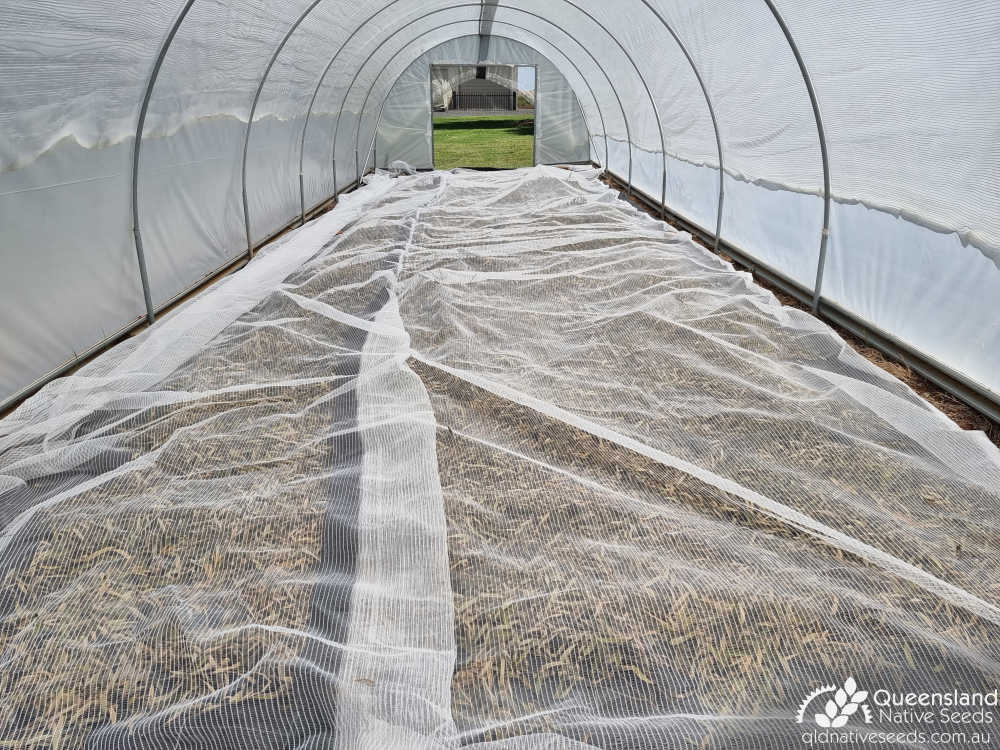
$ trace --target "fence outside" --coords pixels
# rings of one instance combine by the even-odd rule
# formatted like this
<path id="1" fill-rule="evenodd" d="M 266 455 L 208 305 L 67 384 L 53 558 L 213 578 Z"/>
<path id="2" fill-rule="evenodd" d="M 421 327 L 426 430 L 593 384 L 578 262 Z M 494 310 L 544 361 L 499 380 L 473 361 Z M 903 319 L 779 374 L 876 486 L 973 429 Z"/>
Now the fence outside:
<path id="1" fill-rule="evenodd" d="M 454 93 L 450 108 L 452 110 L 480 110 L 517 111 L 517 91 L 510 91 L 505 93 L 495 94 L 476 94 Z"/>

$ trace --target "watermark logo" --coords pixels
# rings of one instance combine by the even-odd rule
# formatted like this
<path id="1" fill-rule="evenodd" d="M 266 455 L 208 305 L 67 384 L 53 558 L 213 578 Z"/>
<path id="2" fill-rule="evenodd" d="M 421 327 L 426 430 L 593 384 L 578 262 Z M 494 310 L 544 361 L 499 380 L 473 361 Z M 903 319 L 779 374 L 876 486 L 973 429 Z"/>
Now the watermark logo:
<path id="1" fill-rule="evenodd" d="M 899 692 L 873 687 L 869 690 L 861 690 L 852 676 L 839 688 L 834 685 L 824 685 L 811 692 L 800 705 L 794 720 L 802 727 L 801 741 L 810 748 L 875 746 L 938 747 L 999 747 L 994 726 L 1000 723 L 1000 715 L 995 715 L 1000 707 L 1000 690 L 966 691 L 955 689 L 945 692 Z"/>
<path id="2" fill-rule="evenodd" d="M 813 718 L 817 726 L 826 729 L 838 729 L 844 727 L 860 709 L 864 723 L 870 724 L 872 720 L 871 712 L 867 704 L 868 692 L 859 689 L 854 677 L 848 677 L 841 689 L 831 685 L 821 686 L 809 694 L 801 704 L 796 717 L 796 722 L 800 724 L 804 723 L 806 714 L 820 706 L 819 699 L 829 695 L 821 712 L 814 713 Z"/>

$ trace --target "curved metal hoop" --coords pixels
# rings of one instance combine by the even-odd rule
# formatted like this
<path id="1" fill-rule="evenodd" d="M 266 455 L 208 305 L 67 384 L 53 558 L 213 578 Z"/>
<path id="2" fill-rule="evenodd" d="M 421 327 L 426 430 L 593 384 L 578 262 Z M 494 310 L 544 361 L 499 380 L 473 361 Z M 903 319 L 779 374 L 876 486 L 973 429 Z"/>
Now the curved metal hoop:
<path id="1" fill-rule="evenodd" d="M 580 77 L 590 93 L 590 96 L 597 108 L 597 115 L 601 121 L 601 129 L 604 134 L 604 168 L 608 169 L 608 130 L 604 120 L 604 114 L 601 108 L 601 102 L 594 93 L 594 90 L 587 78 L 570 56 L 539 34 L 526 27 L 517 25 L 508 21 L 499 21 L 493 20 L 490 24 L 498 24 L 501 26 L 507 26 L 537 37 L 552 46 L 554 50 L 564 57 Z M 375 129 L 372 135 L 372 141 L 368 148 L 368 154 L 371 154 L 375 148 L 375 140 L 378 136 L 378 128 L 382 121 L 382 114 L 385 109 L 386 100 L 383 99 L 378 111 L 378 115 L 375 119 Z M 499 39 L 503 39 L 520 44 L 525 44 L 521 41 L 501 34 L 490 34 L 490 36 Z M 366 103 L 376 82 L 385 71 L 385 67 L 376 77 L 368 91 L 368 95 L 365 98 Z M 396 86 L 402 74 L 402 72 L 387 90 L 391 93 Z M 365 162 L 362 166 L 362 171 L 368 168 L 368 157 L 365 155 Z M 627 121 L 624 106 L 622 109 L 622 119 Z M 570 36 L 570 39 L 579 44 L 576 39 Z M 585 46 L 583 47 L 584 52 L 590 53 Z M 608 84 L 612 80 L 608 78 Z M 373 166 L 378 167 L 377 163 Z"/>
<path id="2" fill-rule="evenodd" d="M 656 103 L 641 71 L 627 50 L 601 22 L 588 12 L 570 0 L 561 0 L 585 15 L 617 44 L 634 69 L 648 97 L 656 119 L 660 136 L 663 171 L 663 196 L 665 200 L 666 176 L 666 150 L 662 124 Z M 390 39 L 403 29 L 398 29 L 391 36 L 384 39 L 362 64 L 359 68 L 347 89 L 339 111 L 334 134 L 334 154 L 336 151 L 336 143 L 340 122 L 347 97 L 362 70 L 378 50 Z M 630 131 L 628 135 L 629 147 L 629 161 L 628 192 L 631 193 L 632 162 L 632 140 Z M 359 132 L 356 136 L 355 158 L 356 164 L 356 172 L 360 180 L 360 165 L 358 161 L 358 141 L 360 137 Z M 497 3 L 495 7 L 526 12 L 522 9 Z M 616 88 L 611 88 L 621 105 Z M 665 204 L 661 202 L 662 211 L 665 216 Z M 536 16 L 544 20 L 549 20 L 540 16 Z M 629 128 L 626 117 L 626 128 Z M 429 15 L 437 10 L 424 15 Z"/>
<path id="3" fill-rule="evenodd" d="M 828 150 L 820 105 L 811 78 L 804 60 L 789 28 L 772 0 L 763 0 L 775 18 L 791 49 L 804 81 L 809 97 L 818 133 L 824 177 L 824 217 L 817 271 L 812 304 L 812 313 L 817 313 L 821 299 L 823 278 L 825 269 L 830 230 L 831 208 L 831 180 Z"/>
<path id="4" fill-rule="evenodd" d="M 662 122 L 655 99 L 638 65 L 626 48 L 605 25 L 589 12 L 571 0 L 561 0 L 582 13 L 598 26 L 612 39 L 629 61 L 635 70 L 651 104 L 658 128 L 661 143 L 662 167 L 661 214 L 665 219 L 666 212 L 665 197 L 666 199 L 667 165 L 666 145 Z M 628 181 L 628 194 L 631 194 L 632 173 L 631 156 L 631 137 L 630 139 L 630 161 Z M 497 7 L 508 7 L 498 3 Z"/>
<path id="5" fill-rule="evenodd" d="M 507 25 L 533 35 L 545 41 L 557 51 L 566 59 L 581 78 L 588 89 L 598 109 L 598 113 L 602 123 L 605 146 L 605 169 L 608 165 L 608 137 L 604 118 L 600 103 L 586 77 L 569 56 L 558 47 L 531 30 L 515 24 L 502 21 L 494 21 L 490 23 L 499 23 Z M 535 13 L 517 8 L 505 8 L 509 10 L 514 10 L 542 21 L 552 26 L 567 36 L 590 56 L 592 60 L 605 77 L 618 102 L 630 141 L 630 129 L 626 111 L 613 86 L 611 79 L 593 54 L 571 34 L 559 25 Z M 462 3 L 431 11 L 410 22 L 407 26 L 434 14 L 464 7 L 479 7 L 482 3 Z M 372 92 L 375 83 L 385 69 L 385 67 L 375 78 L 366 96 L 365 104 L 362 108 L 363 113 Z M 405 26 L 399 28 L 382 43 L 387 41 L 405 28 Z M 367 156 L 362 171 L 367 168 Z M 381 120 L 381 106 L 378 120 Z M 367 152 L 371 153 L 373 146 Z"/>
<path id="6" fill-rule="evenodd" d="M 301 132 L 299 154 L 300 209 L 302 224 L 305 220 L 304 185 L 304 157 L 305 141 L 309 122 L 318 94 L 327 75 L 340 54 L 357 34 L 361 32 L 374 18 L 397 4 L 403 0 L 390 0 L 392 1 L 367 17 L 358 25 L 338 48 L 320 75 L 310 100 Z M 338 195 L 336 172 L 336 154 L 334 153 L 333 175 L 334 183 L 334 196 Z"/>
<path id="7" fill-rule="evenodd" d="M 351 81 L 346 88 L 339 107 L 333 135 L 334 171 L 336 167 L 336 150 L 340 124 L 349 94 L 361 73 L 377 52 L 403 30 L 439 11 L 435 10 L 422 15 L 399 28 L 380 42 L 369 54 L 357 69 Z M 461 19 L 463 20 L 448 22 L 434 27 L 413 38 L 419 38 L 442 28 L 470 21 L 470 19 Z M 359 157 L 356 138 L 355 145 L 355 169 L 357 176 L 357 183 L 360 183 L 361 176 L 360 171 Z M 363 115 L 363 111 L 359 116 L 359 126 Z"/>
<path id="8" fill-rule="evenodd" d="M 162 65 L 169 49 L 185 18 L 196 0 L 187 0 L 178 13 L 167 35 L 161 45 L 145 87 L 138 117 L 133 145 L 131 186 L 132 228 L 146 310 L 147 320 L 151 326 L 155 321 L 155 314 L 140 228 L 139 213 L 138 182 L 142 137 L 151 96 Z"/>
<path id="9" fill-rule="evenodd" d="M 301 134 L 299 156 L 300 203 L 301 221 L 305 220 L 304 174 L 304 153 L 306 133 L 318 93 L 326 77 L 334 63 L 349 41 L 363 28 L 359 26 L 348 37 L 331 58 L 320 77 L 310 100 Z M 574 41 L 589 56 L 605 78 L 621 110 L 629 148 L 629 174 L 631 177 L 631 130 L 626 110 L 610 77 L 598 60 L 589 50 L 562 26 L 538 14 L 519 8 L 508 7 L 509 10 L 514 10 L 542 21 L 554 27 Z M 464 3 L 437 9 L 428 12 L 411 21 L 407 26 L 436 13 L 463 7 L 481 7 L 481 2 L 475 3 Z M 336 143 L 334 140 L 333 168 L 334 172 L 334 195 L 337 195 L 336 156 Z M 593 95 L 604 127 L 604 120 L 599 101 L 594 94 L 585 76 L 581 76 Z M 362 24 L 367 24 L 371 19 L 401 0 L 393 0 L 390 4 L 368 17 Z M 609 166 L 606 127 L 605 129 L 605 169 Z M 577 67 L 569 57 L 563 53 L 567 60 L 579 71 Z M 406 27 L 401 27 L 392 33 L 394 35 Z M 523 29 L 537 36 L 533 31 Z M 338 129 L 340 116 L 338 115 Z"/>
<path id="10" fill-rule="evenodd" d="M 599 101 L 596 97 L 591 86 L 575 63 L 557 47 L 553 46 L 570 64 L 582 78 L 596 104 L 603 131 L 605 144 L 605 166 L 607 163 L 607 132 Z M 378 111 L 371 141 L 366 152 L 365 160 L 361 168 L 363 173 L 367 170 L 368 158 L 374 151 L 379 126 L 381 122 L 387 98 L 386 96 L 381 103 Z M 391 58 L 376 76 L 368 90 L 362 110 L 364 111 L 376 84 L 379 79 L 394 59 L 407 48 L 403 47 Z M 504 21 L 493 20 L 490 25 L 499 25 L 508 26 L 536 36 L 546 42 L 544 38 L 527 28 Z M 489 34 L 492 37 L 524 44 L 518 40 L 499 34 Z M 405 71 L 405 69 L 393 82 L 386 92 L 391 92 Z"/>
<path id="11" fill-rule="evenodd" d="M 252 257 L 253 251 L 247 190 L 247 163 L 249 142 L 256 109 L 264 86 L 269 73 L 281 52 L 293 34 L 305 19 L 323 0 L 313 0 L 288 30 L 271 56 L 261 76 L 253 98 L 244 135 L 241 175 L 242 183 L 242 197 L 247 245 L 247 257 Z"/>
<path id="12" fill-rule="evenodd" d="M 717 117 L 710 94 L 702 76 L 692 56 L 687 48 L 673 28 L 658 10 L 647 0 L 639 0 L 653 13 L 674 39 L 687 60 L 694 74 L 701 89 L 707 105 L 713 126 L 716 141 L 719 164 L 719 191 L 717 209 L 717 219 L 714 243 L 714 250 L 718 253 L 720 245 L 724 203 L 724 186 L 725 172 L 723 146 Z"/>
<path id="13" fill-rule="evenodd" d="M 629 191 L 631 193 L 632 157 L 632 143 L 630 126 L 626 112 L 616 89 L 607 73 L 593 54 L 572 35 L 559 25 L 540 15 L 523 9 L 510 6 L 502 6 L 507 9 L 517 11 L 536 18 L 553 26 L 572 39 L 591 57 L 606 79 L 612 92 L 616 98 L 621 109 L 626 130 L 629 150 L 629 165 L 628 169 L 629 175 L 628 179 Z M 386 42 L 401 31 L 405 26 L 398 29 L 380 43 L 378 48 L 367 58 L 356 73 L 351 83 L 347 89 L 339 110 L 334 134 L 333 147 L 334 188 L 336 195 L 337 189 L 336 166 L 336 148 L 337 136 L 339 132 L 339 126 L 347 97 L 360 72 L 368 62 L 377 50 L 381 48 Z M 435 13 L 450 10 L 460 7 L 481 7 L 482 3 L 467 3 L 436 9 L 425 14 L 405 25 L 408 26 L 415 22 Z M 302 176 L 302 163 L 304 147 L 305 133 L 305 127 L 307 126 L 312 107 L 312 101 L 308 113 L 307 111 L 306 123 L 304 124 L 301 148 L 300 151 L 300 186 L 303 181 Z M 332 59 L 319 82 L 313 96 L 313 102 L 324 78 L 333 62 Z M 356 139 L 355 148 L 356 172 L 361 173 L 357 162 L 359 134 Z M 607 169 L 608 158 L 607 151 L 607 139 L 605 130 L 605 142 L 606 150 L 605 165 Z M 304 212 L 304 197 L 300 197 L 300 203 L 303 207 Z M 394 4 L 400 0 L 393 0 L 390 6 Z M 338 50 L 337 55 L 342 51 Z M 357 178 L 360 179 L 360 173 Z M 662 139 L 662 131 L 661 133 L 661 141 Z M 598 107 L 600 108 L 599 102 Z"/>

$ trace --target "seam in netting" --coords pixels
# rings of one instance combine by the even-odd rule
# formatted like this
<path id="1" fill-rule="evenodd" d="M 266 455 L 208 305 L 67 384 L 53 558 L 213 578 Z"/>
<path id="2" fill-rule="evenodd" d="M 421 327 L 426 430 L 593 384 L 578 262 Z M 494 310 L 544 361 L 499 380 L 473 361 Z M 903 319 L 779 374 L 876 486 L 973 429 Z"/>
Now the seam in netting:
<path id="1" fill-rule="evenodd" d="M 785 505 L 730 480 L 615 431 L 524 393 L 466 370 L 452 367 L 428 357 L 412 349 L 411 357 L 503 397 L 578 428 L 595 436 L 623 446 L 662 464 L 686 473 L 724 492 L 737 496 L 763 512 L 859 557 L 884 570 L 920 586 L 926 590 L 994 623 L 1000 624 L 1000 609 L 976 596 L 892 555 L 843 533 Z"/>

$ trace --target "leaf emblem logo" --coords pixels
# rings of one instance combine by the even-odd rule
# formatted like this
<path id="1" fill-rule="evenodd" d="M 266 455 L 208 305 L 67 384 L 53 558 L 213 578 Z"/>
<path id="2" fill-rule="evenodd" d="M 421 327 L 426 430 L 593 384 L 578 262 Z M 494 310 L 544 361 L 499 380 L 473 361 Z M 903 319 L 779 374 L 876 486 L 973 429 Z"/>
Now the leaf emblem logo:
<path id="1" fill-rule="evenodd" d="M 859 690 L 856 682 L 853 677 L 848 677 L 842 688 L 837 689 L 833 697 L 826 702 L 823 713 L 815 713 L 814 719 L 817 725 L 823 728 L 830 728 L 837 729 L 846 725 L 850 719 L 867 700 L 868 692 L 863 690 Z"/>

